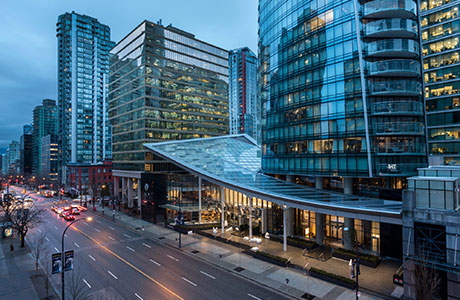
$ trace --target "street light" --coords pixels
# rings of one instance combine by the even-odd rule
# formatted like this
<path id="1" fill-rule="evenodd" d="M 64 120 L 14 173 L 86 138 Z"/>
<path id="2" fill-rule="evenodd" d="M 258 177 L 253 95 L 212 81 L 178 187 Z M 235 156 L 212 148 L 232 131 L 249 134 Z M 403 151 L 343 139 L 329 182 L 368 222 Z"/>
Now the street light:
<path id="1" fill-rule="evenodd" d="M 343 229 L 344 231 L 349 233 L 353 232 L 353 246 L 354 244 L 356 258 L 355 259 L 354 271 L 356 280 L 356 300 L 360 299 L 359 298 L 359 280 L 358 280 L 360 272 L 360 259 L 358 249 L 358 241 L 356 231 L 355 232 L 354 228 L 348 227 L 344 227 Z"/>
<path id="2" fill-rule="evenodd" d="M 65 282 L 64 278 L 65 268 L 64 270 L 65 257 L 64 242 L 65 234 L 68 228 L 75 223 L 79 221 L 84 220 L 91 222 L 92 221 L 92 217 L 88 217 L 86 218 L 82 218 L 72 221 L 65 229 L 62 235 L 62 239 L 61 250 L 62 251 L 61 256 L 61 271 L 62 291 L 62 299 L 64 300 L 65 298 Z"/>

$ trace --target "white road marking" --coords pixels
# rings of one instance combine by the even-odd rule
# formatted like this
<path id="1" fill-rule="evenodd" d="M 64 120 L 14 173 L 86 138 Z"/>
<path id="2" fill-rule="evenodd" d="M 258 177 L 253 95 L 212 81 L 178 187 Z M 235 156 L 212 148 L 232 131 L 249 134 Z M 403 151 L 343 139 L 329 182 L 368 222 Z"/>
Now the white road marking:
<path id="1" fill-rule="evenodd" d="M 65 237 L 67 237 L 67 234 L 64 234 Z"/>
<path id="2" fill-rule="evenodd" d="M 152 259 L 150 259 L 150 263 L 151 262 L 157 265 L 157 266 L 161 266 L 161 264 L 157 262 Z"/>
<path id="3" fill-rule="evenodd" d="M 257 297 L 253 295 L 248 293 L 248 297 L 249 296 L 254 299 L 258 300 L 262 300 L 262 299 Z"/>
<path id="4" fill-rule="evenodd" d="M 96 259 L 90 255 L 87 255 L 94 261 L 96 261 Z"/>
<path id="5" fill-rule="evenodd" d="M 124 234 L 125 237 L 130 238 L 131 238 L 131 236 L 126 234 Z"/>
<path id="6" fill-rule="evenodd" d="M 203 271 L 200 271 L 200 273 L 202 273 L 204 275 L 213 279 L 217 279 L 215 277 Z"/>
<path id="7" fill-rule="evenodd" d="M 46 236 L 45 239 L 45 240 L 49 242 L 49 240 Z"/>
<path id="8" fill-rule="evenodd" d="M 83 222 L 84 224 L 89 226 L 90 225 L 86 222 Z"/>
<path id="9" fill-rule="evenodd" d="M 83 278 L 84 283 L 90 288 L 91 288 L 91 285 L 84 279 Z"/>
<path id="10" fill-rule="evenodd" d="M 151 246 L 147 244 L 143 243 L 142 243 L 145 247 L 150 248 L 151 248 Z"/>
<path id="11" fill-rule="evenodd" d="M 114 274 L 109 271 L 108 272 L 109 274 L 116 279 L 118 279 Z"/>
<path id="12" fill-rule="evenodd" d="M 55 252 L 61 252 L 55 247 L 53 248 L 57 251 Z"/>
<path id="13" fill-rule="evenodd" d="M 178 262 L 179 260 L 178 259 L 171 256 L 172 255 L 167 255 L 168 258 L 169 256 L 169 258 L 174 260 Z"/>
<path id="14" fill-rule="evenodd" d="M 115 229 L 113 227 L 109 226 L 110 229 L 114 231 Z"/>
<path id="15" fill-rule="evenodd" d="M 94 220 L 99 224 L 101 224 L 101 222 L 97 220 Z"/>
<path id="16" fill-rule="evenodd" d="M 94 227 L 95 231 L 100 232 L 101 232 L 99 229 L 95 228 Z"/>
<path id="17" fill-rule="evenodd" d="M 56 226 L 53 227 L 57 230 L 58 230 L 58 227 Z"/>
<path id="18" fill-rule="evenodd" d="M 108 236 L 111 240 L 115 241 L 115 239 L 113 237 L 109 236 Z"/>
<path id="19" fill-rule="evenodd" d="M 126 248 L 133 252 L 135 252 L 135 250 L 134 249 L 129 247 L 130 246 L 126 246 Z"/>
<path id="20" fill-rule="evenodd" d="M 184 277 L 182 277 L 183 280 L 196 287 L 198 285 L 189 280 Z"/>
<path id="21" fill-rule="evenodd" d="M 37 230 L 41 233 L 43 232 L 39 229 Z"/>
<path id="22" fill-rule="evenodd" d="M 81 247 L 76 243 L 74 241 L 74 245 L 78 248 Z"/>
<path id="23" fill-rule="evenodd" d="M 143 300 L 142 296 L 141 298 L 137 293 L 134 293 L 134 294 L 138 299 Z"/>

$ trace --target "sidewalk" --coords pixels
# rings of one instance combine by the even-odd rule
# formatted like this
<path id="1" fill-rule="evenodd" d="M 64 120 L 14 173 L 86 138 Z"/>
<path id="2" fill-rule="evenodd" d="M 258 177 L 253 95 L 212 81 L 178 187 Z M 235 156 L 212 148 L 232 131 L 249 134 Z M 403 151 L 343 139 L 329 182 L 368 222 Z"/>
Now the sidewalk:
<path id="1" fill-rule="evenodd" d="M 190 235 L 182 234 L 182 251 L 232 272 L 236 273 L 251 280 L 296 298 L 307 297 L 306 293 L 314 296 L 318 299 L 330 300 L 337 299 L 355 299 L 355 291 L 338 286 L 306 275 L 305 272 L 296 269 L 280 267 L 241 253 L 242 249 L 196 234 Z M 281 243 L 265 240 L 259 245 L 251 245 L 259 247 L 261 251 L 288 258 L 294 263 L 303 266 L 309 262 L 308 268 L 314 267 L 345 276 L 349 276 L 348 262 L 336 259 L 331 259 L 326 262 L 322 262 L 302 256 L 302 250 L 297 248 L 288 246 L 288 251 L 284 254 Z M 115 222 L 122 224 L 145 236 L 178 248 L 178 232 L 160 225 L 153 224 L 137 218 L 129 216 L 121 212 L 115 211 Z M 382 278 L 388 277 L 396 266 L 390 262 L 381 264 L 376 270 L 362 266 L 360 280 L 367 289 L 379 292 L 383 291 L 387 296 L 393 292 L 392 284 L 383 283 Z M 233 241 L 250 244 L 241 238 L 226 233 L 225 237 L 231 237 Z M 112 219 L 114 210 L 106 208 L 104 212 L 105 217 Z M 363 292 L 360 299 L 381 299 Z M 97 205 L 97 211 L 101 214 L 101 207 Z M 234 270 L 242 267 L 240 272 Z"/>
<path id="2" fill-rule="evenodd" d="M 35 270 L 35 261 L 27 245 L 23 248 L 20 248 L 19 241 L 16 239 L 9 238 L 7 239 L 0 239 L 0 299 L 31 300 L 46 298 L 44 285 L 44 280 L 43 276 L 40 272 Z M 10 244 L 13 243 L 15 249 L 13 254 L 10 253 Z M 54 296 L 47 299 L 58 299 Z M 50 288 L 50 293 L 52 296 L 53 292 Z"/>

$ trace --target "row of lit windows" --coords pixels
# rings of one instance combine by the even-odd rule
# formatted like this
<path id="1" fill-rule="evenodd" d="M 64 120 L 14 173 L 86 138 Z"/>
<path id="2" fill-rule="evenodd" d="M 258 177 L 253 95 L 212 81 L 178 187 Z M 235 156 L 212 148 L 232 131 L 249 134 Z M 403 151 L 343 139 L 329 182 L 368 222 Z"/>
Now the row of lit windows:
<path id="1" fill-rule="evenodd" d="M 422 41 L 426 41 L 439 38 L 442 37 L 451 35 L 459 32 L 460 28 L 460 20 L 456 20 L 458 21 L 455 21 L 443 24 L 430 28 L 426 30 L 422 31 Z"/>
<path id="2" fill-rule="evenodd" d="M 276 143 L 262 146 L 262 153 L 264 156 L 283 155 L 290 155 L 314 153 L 353 153 L 366 152 L 366 146 L 364 138 L 360 137 L 355 138 L 337 139 L 328 139 L 312 140 L 288 143 Z"/>
<path id="3" fill-rule="evenodd" d="M 420 3 L 420 9 L 422 12 L 425 11 L 441 6 L 452 2 L 452 0 L 422 0 Z"/>
<path id="4" fill-rule="evenodd" d="M 460 66 L 456 66 L 458 67 L 453 67 L 441 69 L 430 72 L 425 73 L 424 76 L 425 83 L 432 83 L 445 81 L 455 79 L 459 77 L 460 77 Z"/>
<path id="5" fill-rule="evenodd" d="M 421 26 L 424 27 L 436 24 L 438 24 L 445 21 L 456 18 L 459 16 L 459 5 L 455 5 L 448 8 L 431 14 L 427 16 L 422 17 L 421 20 Z"/>
<path id="6" fill-rule="evenodd" d="M 460 62 L 460 57 L 458 52 L 452 52 L 446 54 L 440 55 L 436 55 L 436 56 L 424 59 L 423 66 L 424 70 L 429 70 L 427 69 L 442 67 L 448 65 L 456 64 Z"/>
<path id="7" fill-rule="evenodd" d="M 460 38 L 456 37 L 455 38 L 451 38 L 442 40 L 438 42 L 434 42 L 429 44 L 424 45 L 422 51 L 424 56 L 436 53 L 438 53 L 446 51 L 455 49 L 459 47 L 459 39 Z"/>
<path id="8" fill-rule="evenodd" d="M 430 140 L 453 140 L 460 139 L 460 127 L 452 127 L 448 128 L 441 128 L 429 129 L 428 134 Z"/>
<path id="9" fill-rule="evenodd" d="M 273 158 L 267 157 L 262 160 L 262 169 L 267 171 L 267 172 L 282 173 L 289 171 L 306 172 L 316 173 L 317 174 L 323 172 L 329 174 L 336 172 L 336 175 L 345 173 L 352 174 L 356 172 L 367 173 L 368 171 L 367 157 L 361 157 L 350 156 L 344 157 L 318 157 L 301 158 Z"/>

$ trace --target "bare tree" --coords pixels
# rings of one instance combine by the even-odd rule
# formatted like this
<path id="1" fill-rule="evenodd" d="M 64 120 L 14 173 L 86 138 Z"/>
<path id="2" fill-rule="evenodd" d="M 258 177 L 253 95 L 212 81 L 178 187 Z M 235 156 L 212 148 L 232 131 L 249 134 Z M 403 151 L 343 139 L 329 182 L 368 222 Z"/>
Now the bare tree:
<path id="1" fill-rule="evenodd" d="M 83 276 L 80 269 L 75 269 L 77 270 L 72 270 L 69 282 L 68 283 L 68 287 L 70 295 L 72 300 L 78 300 L 89 299 L 88 292 L 89 294 L 89 289 L 83 280 Z"/>
<path id="2" fill-rule="evenodd" d="M 422 255 L 420 260 L 415 263 L 415 285 L 417 300 L 426 300 L 437 299 L 437 297 L 441 283 L 441 279 L 434 265 L 429 264 L 426 256 Z"/>
<path id="3" fill-rule="evenodd" d="M 35 258 L 36 266 L 36 270 L 38 270 L 39 264 L 40 259 L 43 253 L 45 252 L 46 248 L 46 233 L 44 232 L 42 232 L 38 237 L 35 242 L 36 243 L 31 243 L 30 247 L 32 253 Z"/>
<path id="4" fill-rule="evenodd" d="M 0 208 L 3 213 L 4 213 L 1 219 L 1 223 L 4 224 L 5 224 L 11 221 L 11 216 L 13 212 L 16 208 L 16 205 L 14 200 L 12 196 L 8 194 L 9 195 L 5 195 L 3 200 L 1 201 L 0 202 Z"/>
<path id="5" fill-rule="evenodd" d="M 32 206 L 28 208 L 25 208 L 24 205 L 15 206 L 15 207 L 10 216 L 11 222 L 18 233 L 20 238 L 21 243 L 20 247 L 22 248 L 25 246 L 24 241 L 25 238 L 29 229 L 34 227 L 41 222 L 41 215 L 43 214 L 44 210 L 35 206 Z"/>
<path id="6" fill-rule="evenodd" d="M 52 261 L 51 256 L 43 252 L 45 254 L 40 261 L 41 263 L 41 269 L 43 276 L 45 287 L 45 293 L 46 299 L 50 298 L 49 297 L 49 292 L 50 280 L 52 273 Z"/>

